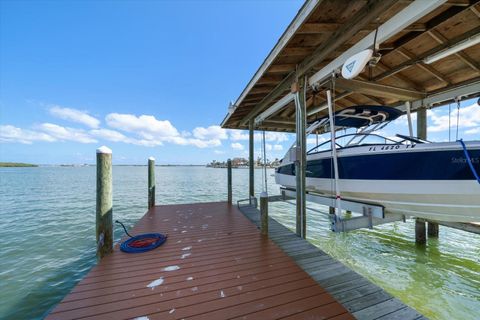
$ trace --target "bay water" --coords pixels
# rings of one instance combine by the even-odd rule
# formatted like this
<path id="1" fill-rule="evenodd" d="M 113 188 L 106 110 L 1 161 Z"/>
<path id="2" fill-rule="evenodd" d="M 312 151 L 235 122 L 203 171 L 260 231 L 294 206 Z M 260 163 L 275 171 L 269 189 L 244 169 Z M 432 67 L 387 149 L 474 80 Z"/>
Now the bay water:
<path id="1" fill-rule="evenodd" d="M 62 299 L 96 262 L 95 251 L 95 167 L 75 167 L 0 168 L 0 309 L 0 319 L 41 319 Z M 427 246 L 415 246 L 413 221 L 392 223 L 369 230 L 360 230 L 347 233 L 336 234 L 330 231 L 328 218 L 310 209 L 307 214 L 307 236 L 309 241 L 431 319 L 480 319 L 480 236 L 441 227 L 439 239 L 429 239 Z M 227 200 L 226 169 L 169 166 L 156 168 L 156 204 L 190 203 Z M 113 217 L 131 227 L 145 214 L 147 202 L 147 166 L 113 166 Z M 295 229 L 295 207 L 288 203 L 270 203 L 269 215 L 291 229 Z M 248 169 L 233 169 L 233 193 L 235 201 L 246 198 L 248 193 Z M 267 171 L 269 195 L 278 194 L 279 186 L 275 185 L 272 169 Z M 262 172 L 259 168 L 255 173 L 257 194 L 262 190 Z M 123 230 L 115 225 L 115 241 L 123 235 Z M 312 204 L 307 206 L 327 213 L 328 208 Z"/>

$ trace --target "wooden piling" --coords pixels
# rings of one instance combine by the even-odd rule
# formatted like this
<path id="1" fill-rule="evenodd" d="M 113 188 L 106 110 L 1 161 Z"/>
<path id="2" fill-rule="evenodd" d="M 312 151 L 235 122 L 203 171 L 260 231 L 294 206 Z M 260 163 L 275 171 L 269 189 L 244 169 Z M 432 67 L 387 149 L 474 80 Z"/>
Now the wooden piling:
<path id="1" fill-rule="evenodd" d="M 431 237 L 438 237 L 439 233 L 439 225 L 436 223 L 435 223 L 428 221 L 427 226 L 428 224 L 427 230 L 428 236 Z"/>
<path id="2" fill-rule="evenodd" d="M 426 140 L 427 138 L 427 112 L 426 108 L 419 108 L 417 112 L 417 136 L 418 138 Z"/>
<path id="3" fill-rule="evenodd" d="M 112 187 L 112 152 L 108 147 L 102 146 L 96 150 L 96 185 L 96 230 L 97 252 L 97 257 L 102 258 L 107 254 L 112 252 L 113 246 L 113 228 Z"/>
<path id="4" fill-rule="evenodd" d="M 260 209 L 261 229 L 261 234 L 263 235 L 267 235 L 268 237 L 268 195 L 265 191 L 260 194 Z"/>
<path id="5" fill-rule="evenodd" d="M 155 184 L 156 186 L 155 177 L 155 158 L 151 157 L 149 158 L 148 159 L 148 207 L 149 209 L 155 206 Z"/>
<path id="6" fill-rule="evenodd" d="M 417 112 L 417 134 L 418 138 L 425 140 L 427 139 L 427 109 L 425 108 L 420 108 Z M 439 233 L 439 225 L 436 223 L 430 222 L 427 222 L 428 226 L 428 236 L 431 237 L 438 237 Z"/>
<path id="7" fill-rule="evenodd" d="M 255 166 L 254 161 L 254 121 L 253 119 L 249 121 L 249 197 L 251 198 L 255 196 L 254 185 L 254 170 Z"/>
<path id="8" fill-rule="evenodd" d="M 305 100 L 306 84 L 305 78 L 300 78 L 297 83 L 292 84 L 291 92 L 295 94 L 296 136 L 296 145 L 297 155 L 295 163 L 296 183 L 296 234 L 300 237 L 306 239 L 306 163 L 307 165 L 306 156 L 306 104 Z"/>
<path id="9" fill-rule="evenodd" d="M 415 242 L 418 244 L 425 244 L 426 242 L 426 228 L 425 221 L 420 219 L 415 219 Z"/>
<path id="10" fill-rule="evenodd" d="M 228 159 L 227 162 L 227 190 L 228 188 L 227 200 L 229 204 L 232 204 L 232 166 L 231 159 Z"/>

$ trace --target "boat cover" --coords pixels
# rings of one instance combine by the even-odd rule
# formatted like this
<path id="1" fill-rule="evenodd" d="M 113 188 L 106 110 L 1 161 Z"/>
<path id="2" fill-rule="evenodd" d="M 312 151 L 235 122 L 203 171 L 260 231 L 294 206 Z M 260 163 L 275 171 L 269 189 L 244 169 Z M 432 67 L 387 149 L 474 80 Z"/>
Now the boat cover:
<path id="1" fill-rule="evenodd" d="M 403 112 L 393 107 L 386 106 L 368 105 L 357 105 L 342 110 L 335 113 L 334 120 L 335 126 L 340 127 L 353 127 L 358 128 L 377 123 L 386 121 L 390 121 L 394 120 L 403 115 Z"/>

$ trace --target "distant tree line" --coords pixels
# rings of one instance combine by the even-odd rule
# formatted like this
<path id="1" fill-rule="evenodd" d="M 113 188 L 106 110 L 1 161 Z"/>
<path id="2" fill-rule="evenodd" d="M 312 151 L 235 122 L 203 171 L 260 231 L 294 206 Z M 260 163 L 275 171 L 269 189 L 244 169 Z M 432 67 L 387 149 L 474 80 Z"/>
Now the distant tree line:
<path id="1" fill-rule="evenodd" d="M 38 165 L 25 163 L 7 162 L 0 162 L 0 167 L 38 167 Z"/>
<path id="2" fill-rule="evenodd" d="M 242 158 L 237 158 L 239 157 L 231 159 L 233 168 L 245 168 L 249 167 L 249 163 L 248 159 Z M 227 166 L 227 161 L 220 161 L 214 160 L 208 164 L 207 163 L 207 167 L 218 168 L 226 168 Z M 269 159 L 266 160 L 266 165 L 267 167 L 271 167 L 273 168 L 279 166 L 280 162 L 278 158 L 274 158 L 276 159 L 272 161 Z M 262 167 L 264 164 L 262 157 L 258 157 L 256 161 L 254 163 L 255 167 Z"/>

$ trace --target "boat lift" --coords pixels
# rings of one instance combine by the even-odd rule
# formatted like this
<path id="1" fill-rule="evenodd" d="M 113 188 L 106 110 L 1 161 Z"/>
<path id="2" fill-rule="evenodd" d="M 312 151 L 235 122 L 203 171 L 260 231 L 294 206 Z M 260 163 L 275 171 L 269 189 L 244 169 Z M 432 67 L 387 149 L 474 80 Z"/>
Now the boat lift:
<path id="1" fill-rule="evenodd" d="M 358 202 L 342 199 L 342 209 L 352 212 L 362 214 L 359 216 L 354 216 L 350 218 L 346 218 L 340 214 L 336 216 L 331 213 L 324 213 L 329 216 L 331 220 L 331 227 L 333 232 L 343 232 L 355 230 L 362 228 L 368 228 L 372 229 L 374 226 L 392 222 L 401 221 L 405 222 L 407 216 L 399 214 L 385 213 L 383 206 L 369 203 Z M 331 208 L 335 207 L 336 198 L 331 197 L 306 191 L 306 198 L 307 201 L 327 206 Z M 284 201 L 295 198 L 296 194 L 296 190 L 281 187 L 281 197 L 275 197 L 269 198 L 269 202 L 280 201 Z M 316 210 L 319 214 L 324 212 Z"/>
<path id="2" fill-rule="evenodd" d="M 330 119 L 322 125 L 326 128 L 332 128 L 333 138 L 338 125 L 329 123 L 335 108 L 331 105 L 337 103 L 341 110 L 357 99 L 362 104 L 365 100 L 381 106 L 386 100 L 390 106 L 407 113 L 409 138 L 413 137 L 412 113 L 417 112 L 417 135 L 422 139 L 426 140 L 426 110 L 447 103 L 480 96 L 479 66 L 466 50 L 480 42 L 479 24 L 461 24 L 463 32 L 459 35 L 455 28 L 442 27 L 442 33 L 438 29 L 441 24 L 455 24 L 479 13 L 474 4 L 464 7 L 457 7 L 443 0 L 422 1 L 416 0 L 395 10 L 387 1 L 380 1 L 353 14 L 349 22 L 341 22 L 340 26 L 327 40 L 323 39 L 313 52 L 311 42 L 305 40 L 307 33 L 309 38 L 330 33 L 323 24 L 318 24 L 312 17 L 321 16 L 322 4 L 317 0 L 307 0 L 299 12 L 231 108 L 222 123 L 222 128 L 237 129 L 249 129 L 249 197 L 244 203 L 257 206 L 253 185 L 254 181 L 253 148 L 255 130 L 296 132 L 296 146 L 290 150 L 286 156 L 294 159 L 297 183 L 295 189 L 282 189 L 282 194 L 268 197 L 270 202 L 296 199 L 296 232 L 301 238 L 306 236 L 306 200 L 336 208 L 338 213 L 332 224 L 335 232 L 346 231 L 406 219 L 402 214 L 391 216 L 378 204 L 353 202 L 341 198 L 341 191 L 337 185 L 334 198 L 306 191 L 306 134 L 310 133 L 310 128 L 306 128 L 307 120 L 329 111 Z M 445 78 L 433 62 L 449 56 L 456 57 L 455 64 L 447 63 L 451 77 Z M 417 219 L 416 228 L 416 239 L 418 243 L 425 242 L 425 220 Z M 404 45 L 415 41 L 426 41 L 431 49 L 425 52 L 415 47 L 406 50 Z M 329 90 L 334 96 L 329 99 L 318 99 L 318 92 Z M 349 219 L 340 215 L 345 209 L 360 215 Z M 405 62 L 391 61 L 392 51 L 405 58 Z M 367 35 L 353 43 L 346 43 L 358 36 L 361 31 Z M 388 7 L 391 12 L 380 22 L 378 18 Z M 432 221 L 438 237 L 438 224 L 447 225 L 446 223 Z M 464 224 L 460 229 L 480 228 Z M 371 26 L 374 21 L 376 26 L 373 31 Z M 370 72 L 376 67 L 377 73 Z M 337 77 L 332 77 L 332 72 L 336 73 Z M 417 228 L 422 223 L 424 228 Z M 442 85 L 431 85 L 438 82 Z M 347 49 L 339 49 L 344 45 Z"/>

